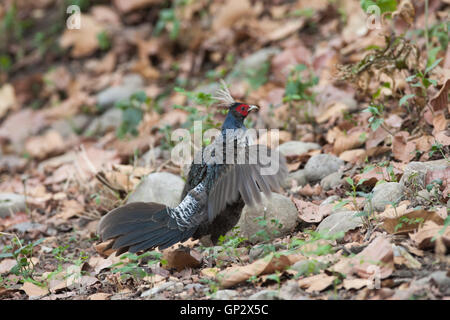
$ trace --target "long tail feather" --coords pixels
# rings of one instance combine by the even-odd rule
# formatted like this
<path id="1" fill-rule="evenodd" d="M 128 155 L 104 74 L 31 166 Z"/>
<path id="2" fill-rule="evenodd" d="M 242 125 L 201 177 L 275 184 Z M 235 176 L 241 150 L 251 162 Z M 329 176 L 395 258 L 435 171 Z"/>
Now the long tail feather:
<path id="1" fill-rule="evenodd" d="M 164 248 L 168 247 L 178 242 L 187 240 L 195 230 L 178 230 L 176 221 L 168 214 L 170 209 L 163 205 L 155 203 L 150 203 L 139 202 L 128 204 L 115 209 L 110 212 L 101 219 L 98 229 L 98 233 L 103 241 L 111 239 L 115 239 L 110 247 L 117 250 L 116 255 L 120 254 L 127 251 L 135 253 L 139 251 L 153 249 L 157 247 Z"/>

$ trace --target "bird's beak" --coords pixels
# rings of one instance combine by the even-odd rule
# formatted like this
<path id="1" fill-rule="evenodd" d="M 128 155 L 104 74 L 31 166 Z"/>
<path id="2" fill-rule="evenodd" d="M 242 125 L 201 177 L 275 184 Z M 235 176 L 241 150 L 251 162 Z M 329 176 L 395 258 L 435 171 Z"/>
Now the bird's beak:
<path id="1" fill-rule="evenodd" d="M 249 112 L 253 110 L 259 110 L 259 107 L 255 105 L 250 105 L 248 110 Z"/>

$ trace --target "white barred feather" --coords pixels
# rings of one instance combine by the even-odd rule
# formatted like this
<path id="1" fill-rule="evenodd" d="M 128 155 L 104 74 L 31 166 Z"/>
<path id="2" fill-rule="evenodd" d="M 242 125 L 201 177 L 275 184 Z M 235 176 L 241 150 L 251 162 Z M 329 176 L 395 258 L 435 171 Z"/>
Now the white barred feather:
<path id="1" fill-rule="evenodd" d="M 235 103 L 235 101 L 231 95 L 231 94 L 226 83 L 222 78 L 220 81 L 222 85 L 223 88 L 220 89 L 216 91 L 215 96 L 213 96 L 213 98 L 219 101 L 219 106 L 229 106 Z"/>

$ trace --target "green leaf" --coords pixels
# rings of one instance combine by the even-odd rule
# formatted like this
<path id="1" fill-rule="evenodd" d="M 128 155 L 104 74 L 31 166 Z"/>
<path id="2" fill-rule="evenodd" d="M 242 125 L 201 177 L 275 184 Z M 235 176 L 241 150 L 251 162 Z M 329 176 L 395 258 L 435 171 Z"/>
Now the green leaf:
<path id="1" fill-rule="evenodd" d="M 379 7 L 380 9 L 380 13 L 382 14 L 386 12 L 393 12 L 397 9 L 397 4 L 396 0 L 360 0 L 360 4 L 363 10 L 367 13 L 368 8 L 371 6 L 375 5 Z"/>
<path id="2" fill-rule="evenodd" d="M 437 66 L 443 59 L 444 58 L 440 58 L 437 60 L 428 67 L 426 68 L 425 73 L 426 74 L 427 74 Z"/>
<path id="3" fill-rule="evenodd" d="M 410 94 L 403 96 L 399 101 L 399 106 L 408 105 L 407 102 L 409 99 L 415 97 L 415 94 Z"/>

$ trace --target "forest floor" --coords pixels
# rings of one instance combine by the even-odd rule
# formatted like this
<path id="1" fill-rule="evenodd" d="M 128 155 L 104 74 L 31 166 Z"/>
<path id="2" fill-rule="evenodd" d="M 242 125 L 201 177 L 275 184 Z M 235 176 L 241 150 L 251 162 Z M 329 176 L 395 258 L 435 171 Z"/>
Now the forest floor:
<path id="1" fill-rule="evenodd" d="M 0 299 L 83 300 L 176 299 L 450 299 L 450 162 L 449 90 L 450 84 L 449 1 L 382 1 L 380 16 L 364 13 L 373 1 L 356 1 L 146 0 L 35 0 L 8 0 L 0 2 Z M 165 250 L 117 256 L 100 242 L 96 232 L 99 219 L 109 211 L 126 202 L 132 192 L 143 189 L 140 199 L 159 201 L 169 205 L 178 202 L 187 170 L 170 156 L 176 145 L 170 135 L 178 128 L 193 129 L 195 121 L 202 121 L 204 131 L 221 126 L 225 111 L 215 106 L 212 95 L 224 78 L 236 100 L 260 106 L 260 112 L 249 115 L 246 126 L 258 129 L 279 129 L 279 150 L 286 156 L 290 174 L 278 197 L 272 197 L 264 206 L 245 210 L 247 219 L 212 247 L 205 241 L 188 241 Z M 275 147 L 275 132 L 259 136 L 257 141 Z M 77 4 L 81 14 L 66 9 Z M 145 185 L 146 176 L 155 180 Z M 70 29 L 81 22 L 81 29 Z"/>

